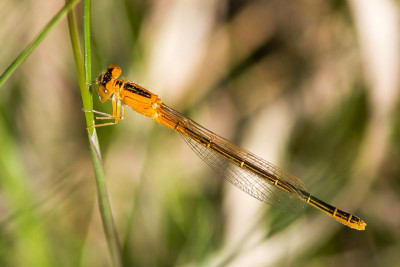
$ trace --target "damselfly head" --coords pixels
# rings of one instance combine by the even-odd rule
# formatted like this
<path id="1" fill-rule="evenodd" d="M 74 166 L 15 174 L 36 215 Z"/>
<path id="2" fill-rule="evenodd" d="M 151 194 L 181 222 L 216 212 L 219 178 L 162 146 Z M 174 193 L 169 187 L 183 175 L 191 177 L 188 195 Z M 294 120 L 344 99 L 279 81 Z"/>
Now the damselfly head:
<path id="1" fill-rule="evenodd" d="M 99 76 L 96 80 L 96 84 L 100 84 L 99 85 L 96 91 L 98 95 L 101 102 L 103 103 L 109 99 L 113 94 L 113 88 L 114 80 L 121 75 L 121 68 L 117 65 L 112 64 L 108 66 L 106 71 Z"/>
<path id="2" fill-rule="evenodd" d="M 104 86 L 111 81 L 115 80 L 117 78 L 121 75 L 121 69 L 118 65 L 112 64 L 108 66 L 106 71 L 99 76 L 96 80 L 96 84 L 99 84 Z"/>

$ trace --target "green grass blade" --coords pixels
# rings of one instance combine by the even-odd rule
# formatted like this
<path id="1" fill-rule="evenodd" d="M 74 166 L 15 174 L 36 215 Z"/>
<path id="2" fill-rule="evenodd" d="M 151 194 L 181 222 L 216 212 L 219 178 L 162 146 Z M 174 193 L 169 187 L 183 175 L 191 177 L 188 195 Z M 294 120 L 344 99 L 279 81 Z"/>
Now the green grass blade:
<path id="1" fill-rule="evenodd" d="M 102 219 L 103 225 L 108 246 L 114 266 L 122 266 L 121 253 L 117 232 L 113 221 L 111 205 L 108 196 L 102 163 L 100 149 L 96 132 L 93 128 L 89 128 L 94 124 L 94 117 L 93 113 L 85 113 L 86 123 L 87 127 L 91 130 L 88 130 L 91 154 L 95 175 L 98 193 L 98 198 L 99 208 Z M 74 12 L 68 13 L 68 21 L 73 51 L 78 77 L 79 84 L 82 98 L 83 106 L 85 110 L 89 110 L 93 109 L 92 95 L 89 90 L 89 86 L 86 81 L 90 82 L 91 78 L 90 47 L 90 1 L 85 0 L 84 7 L 84 43 L 85 51 L 84 62 L 83 62 L 77 27 Z"/>
<path id="2" fill-rule="evenodd" d="M 91 38 L 90 33 L 91 33 L 90 29 L 91 21 L 91 11 L 90 13 L 91 5 L 91 1 L 89 0 L 85 0 L 84 3 L 84 57 L 85 75 L 87 83 L 92 81 L 91 74 L 91 44 L 90 42 Z M 87 85 L 87 88 L 89 92 L 89 85 Z"/>
<path id="3" fill-rule="evenodd" d="M 4 83 L 11 75 L 17 68 L 18 66 L 22 64 L 47 35 L 54 26 L 74 7 L 80 0 L 71 0 L 50 20 L 33 42 L 28 45 L 21 53 L 11 64 L 0 77 L 0 88 Z"/>

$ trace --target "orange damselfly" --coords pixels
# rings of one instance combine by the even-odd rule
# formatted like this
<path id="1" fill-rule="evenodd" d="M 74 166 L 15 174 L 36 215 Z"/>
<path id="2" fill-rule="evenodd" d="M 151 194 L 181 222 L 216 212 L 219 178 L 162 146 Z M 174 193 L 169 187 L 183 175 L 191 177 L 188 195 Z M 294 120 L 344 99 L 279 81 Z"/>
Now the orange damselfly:
<path id="1" fill-rule="evenodd" d="M 121 68 L 116 65 L 109 65 L 106 71 L 97 78 L 96 83 L 99 84 L 97 91 L 102 103 L 110 99 L 112 103 L 113 110 L 112 115 L 94 110 L 87 111 L 102 115 L 99 119 L 109 119 L 114 121 L 93 125 L 97 127 L 116 124 L 125 117 L 124 104 L 136 111 L 175 131 L 179 132 L 188 145 L 214 170 L 240 189 L 252 196 L 269 204 L 283 208 L 295 210 L 307 204 L 323 212 L 346 226 L 359 230 L 365 230 L 366 223 L 361 219 L 349 213 L 343 211 L 320 200 L 307 192 L 302 182 L 297 178 L 255 155 L 250 152 L 238 147 L 227 140 L 208 130 L 197 123 L 164 104 L 158 96 L 135 83 L 127 82 L 122 79 L 117 79 L 121 74 Z"/>

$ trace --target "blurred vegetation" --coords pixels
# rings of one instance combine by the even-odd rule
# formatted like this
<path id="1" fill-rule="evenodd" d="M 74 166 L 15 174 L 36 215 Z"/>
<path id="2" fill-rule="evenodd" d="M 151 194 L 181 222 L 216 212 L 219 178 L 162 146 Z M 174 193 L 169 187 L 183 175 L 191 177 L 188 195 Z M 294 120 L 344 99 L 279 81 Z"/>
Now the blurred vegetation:
<path id="1" fill-rule="evenodd" d="M 204 126 L 301 178 L 311 193 L 325 201 L 362 218 L 368 223 L 366 231 L 359 232 L 348 228 L 310 208 L 301 213 L 291 213 L 268 206 L 250 197 L 219 177 L 187 147 L 179 135 L 128 109 L 125 120 L 118 125 L 98 129 L 111 206 L 122 249 L 122 258 L 126 266 L 223 266 L 338 266 L 395 266 L 400 264 L 400 182 L 399 27 L 399 2 L 384 0 L 372 8 L 367 2 L 362 9 L 357 1 L 286 1 L 268 0 L 184 1 L 180 0 L 158 1 L 123 0 L 92 2 L 92 77 L 97 77 L 109 63 L 121 65 L 125 79 L 137 82 L 160 96 L 166 104 L 187 115 Z M 111 261 L 96 201 L 96 186 L 92 167 L 82 104 L 66 19 L 63 19 L 0 89 L 0 266 L 111 266 Z M 0 72 L 4 71 L 62 6 L 64 1 L 5 1 L 0 4 L 1 27 Z M 75 7 L 79 27 L 83 30 L 83 4 Z M 95 109 L 110 113 L 111 103 L 102 104 L 94 99 Z M 374 38 L 376 31 L 386 34 Z"/>

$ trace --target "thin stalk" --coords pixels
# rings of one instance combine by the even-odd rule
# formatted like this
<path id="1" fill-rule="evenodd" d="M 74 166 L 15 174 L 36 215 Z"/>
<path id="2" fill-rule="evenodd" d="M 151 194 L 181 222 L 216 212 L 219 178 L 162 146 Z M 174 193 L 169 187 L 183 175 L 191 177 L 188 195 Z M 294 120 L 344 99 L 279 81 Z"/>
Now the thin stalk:
<path id="1" fill-rule="evenodd" d="M 94 169 L 98 195 L 98 203 L 106 238 L 112 261 L 114 266 L 122 266 L 121 250 L 119 244 L 117 232 L 114 223 L 111 206 L 107 191 L 100 150 L 98 139 L 96 132 L 93 128 L 89 128 L 94 124 L 94 117 L 93 113 L 85 112 L 86 124 L 88 128 L 88 133 L 92 162 Z M 84 110 L 93 110 L 93 105 L 92 96 L 90 92 L 88 83 L 91 81 L 90 45 L 90 1 L 85 0 L 84 5 L 84 43 L 85 51 L 84 62 L 82 55 L 79 39 L 78 29 L 76 23 L 74 12 L 68 13 L 68 21 L 73 51 L 78 77 L 78 81 L 81 93 Z"/>
<path id="2" fill-rule="evenodd" d="M 21 53 L 11 64 L 0 77 L 0 88 L 4 83 L 12 74 L 26 59 L 34 50 L 41 42 L 47 35 L 54 26 L 74 7 L 80 0 L 72 0 L 67 2 L 65 6 L 47 23 L 43 29 L 39 34 Z"/>

